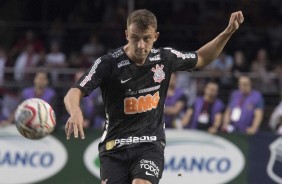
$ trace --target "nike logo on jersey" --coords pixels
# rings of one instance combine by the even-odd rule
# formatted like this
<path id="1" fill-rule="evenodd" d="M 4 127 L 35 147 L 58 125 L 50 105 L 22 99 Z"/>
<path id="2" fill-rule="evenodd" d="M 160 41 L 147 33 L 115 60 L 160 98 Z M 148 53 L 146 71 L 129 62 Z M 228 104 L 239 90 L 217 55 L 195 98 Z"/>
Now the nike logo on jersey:
<path id="1" fill-rule="evenodd" d="M 132 79 L 133 78 L 128 78 L 130 79 L 122 80 L 121 81 L 122 84 L 127 82 L 128 81 Z"/>
<path id="2" fill-rule="evenodd" d="M 155 176 L 153 174 L 148 172 L 147 170 L 145 173 L 146 175 Z"/>

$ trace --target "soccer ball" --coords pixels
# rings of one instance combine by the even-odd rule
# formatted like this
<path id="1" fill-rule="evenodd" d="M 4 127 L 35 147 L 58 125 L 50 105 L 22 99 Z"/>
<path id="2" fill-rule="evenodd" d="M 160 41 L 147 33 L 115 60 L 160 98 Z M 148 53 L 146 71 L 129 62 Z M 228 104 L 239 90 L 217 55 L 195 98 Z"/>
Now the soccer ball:
<path id="1" fill-rule="evenodd" d="M 54 111 L 50 105 L 48 103 L 41 99 L 37 98 L 32 98 L 24 101 L 19 105 L 16 111 L 15 116 L 15 123 L 18 130 L 23 136 L 29 139 L 39 139 L 44 137 L 48 135 L 53 132 L 54 129 L 56 124 L 56 120 Z"/>

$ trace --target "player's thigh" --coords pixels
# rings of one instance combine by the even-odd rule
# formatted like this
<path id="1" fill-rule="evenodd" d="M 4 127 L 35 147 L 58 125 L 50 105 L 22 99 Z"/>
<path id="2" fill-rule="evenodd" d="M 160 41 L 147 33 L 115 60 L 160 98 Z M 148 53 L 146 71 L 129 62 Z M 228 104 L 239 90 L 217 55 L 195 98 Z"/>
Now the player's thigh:
<path id="1" fill-rule="evenodd" d="M 136 158 L 132 163 L 130 167 L 132 179 L 141 179 L 140 182 L 143 180 L 148 181 L 153 184 L 158 184 L 160 179 L 161 179 L 163 170 L 164 168 L 164 149 L 163 149 L 158 146 L 154 144 L 142 144 L 144 145 L 138 148 L 137 147 L 138 154 L 139 153 Z"/>
<path id="2" fill-rule="evenodd" d="M 111 184 L 131 184 L 129 176 L 129 166 L 128 162 L 125 159 L 125 157 L 123 153 L 115 152 L 117 153 L 108 153 L 99 155 L 100 163 L 100 176 L 102 181 L 107 181 L 104 183 Z"/>

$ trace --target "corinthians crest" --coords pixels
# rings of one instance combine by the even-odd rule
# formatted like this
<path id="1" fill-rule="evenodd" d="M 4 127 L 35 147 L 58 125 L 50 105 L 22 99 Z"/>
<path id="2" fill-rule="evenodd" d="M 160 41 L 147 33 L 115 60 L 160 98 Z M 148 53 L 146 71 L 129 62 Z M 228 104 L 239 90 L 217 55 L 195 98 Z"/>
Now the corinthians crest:
<path id="1" fill-rule="evenodd" d="M 161 83 L 162 80 L 165 79 L 165 72 L 163 71 L 164 65 L 159 65 L 157 63 L 155 69 L 154 66 L 151 70 L 155 73 L 154 74 L 153 78 L 155 82 Z"/>
<path id="2" fill-rule="evenodd" d="M 278 183 L 282 183 L 282 137 L 280 137 L 270 144 L 270 156 L 269 161 L 267 167 L 267 172 L 269 177 L 274 181 Z"/>

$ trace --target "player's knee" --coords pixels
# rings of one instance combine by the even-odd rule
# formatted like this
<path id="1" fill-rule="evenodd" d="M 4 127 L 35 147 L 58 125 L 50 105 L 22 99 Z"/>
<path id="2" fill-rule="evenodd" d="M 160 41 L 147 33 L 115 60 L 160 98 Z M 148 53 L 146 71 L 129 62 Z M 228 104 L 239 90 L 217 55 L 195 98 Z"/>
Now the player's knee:
<path id="1" fill-rule="evenodd" d="M 152 184 L 150 181 L 142 179 L 137 178 L 133 180 L 132 184 Z"/>

